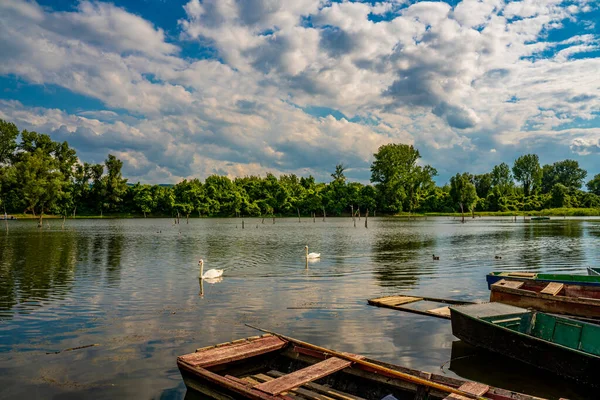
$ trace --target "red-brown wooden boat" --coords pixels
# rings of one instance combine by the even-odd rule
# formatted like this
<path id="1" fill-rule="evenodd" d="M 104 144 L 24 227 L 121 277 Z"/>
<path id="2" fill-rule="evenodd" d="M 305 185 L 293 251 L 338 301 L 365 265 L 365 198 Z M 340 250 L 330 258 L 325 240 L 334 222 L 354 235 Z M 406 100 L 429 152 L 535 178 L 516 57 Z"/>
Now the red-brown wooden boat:
<path id="1" fill-rule="evenodd" d="M 454 399 L 539 400 L 539 398 L 477 383 L 429 373 L 372 360 L 363 357 L 321 348 L 291 338 L 274 335 L 263 335 L 199 349 L 195 352 L 178 357 L 177 363 L 187 388 L 217 399 L 230 399 L 283 400 L 296 399 L 343 400 L 380 399 L 392 394 L 397 400 L 414 399 Z M 450 391 L 469 395 L 463 397 Z"/>

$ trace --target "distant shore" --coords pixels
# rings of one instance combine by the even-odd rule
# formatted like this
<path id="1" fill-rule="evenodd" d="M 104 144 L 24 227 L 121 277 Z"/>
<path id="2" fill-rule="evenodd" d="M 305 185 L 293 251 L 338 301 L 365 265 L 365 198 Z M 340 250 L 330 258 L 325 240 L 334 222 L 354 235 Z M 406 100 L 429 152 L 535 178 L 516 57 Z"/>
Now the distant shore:
<path id="1" fill-rule="evenodd" d="M 556 208 L 537 211 L 499 211 L 495 212 L 487 211 L 474 212 L 475 217 L 481 217 L 542 216 L 556 217 L 573 216 L 600 216 L 600 208 Z M 126 214 L 86 215 L 68 216 L 67 219 L 144 219 L 144 214 Z M 460 217 L 462 213 L 445 213 L 438 212 L 434 213 L 401 213 L 394 215 L 378 215 L 380 216 L 406 218 L 445 217 Z M 40 217 L 29 214 L 9 214 L 9 216 L 13 216 L 18 219 L 27 219 L 36 220 Z M 205 216 L 199 217 L 197 215 L 190 215 L 189 219 L 208 218 L 235 218 L 237 217 Z M 174 216 L 154 215 L 148 214 L 146 218 L 174 219 Z M 272 219 L 273 216 L 246 216 L 243 218 L 254 219 Z M 43 219 L 62 219 L 62 216 L 44 214 Z M 332 217 L 328 216 L 325 218 L 351 218 L 350 214 L 337 217 Z M 297 216 L 289 215 L 291 216 L 275 216 L 275 218 L 297 218 Z M 469 212 L 464 214 L 466 218 L 471 218 L 472 214 Z M 301 216 L 302 219 L 312 219 L 312 216 Z M 186 216 L 180 216 L 180 221 L 185 220 Z M 322 216 L 317 215 L 315 219 L 322 219 Z"/>

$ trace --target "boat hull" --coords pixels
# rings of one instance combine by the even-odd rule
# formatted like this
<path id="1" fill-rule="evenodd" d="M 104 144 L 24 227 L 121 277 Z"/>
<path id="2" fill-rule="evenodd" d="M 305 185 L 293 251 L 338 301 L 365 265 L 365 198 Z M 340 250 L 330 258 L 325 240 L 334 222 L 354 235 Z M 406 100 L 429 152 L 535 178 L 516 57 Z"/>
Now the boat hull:
<path id="1" fill-rule="evenodd" d="M 548 313 L 562 314 L 566 315 L 590 318 L 600 318 L 600 300 L 592 299 L 583 300 L 578 298 L 574 298 L 562 296 L 555 296 L 536 293 L 531 291 L 498 287 L 498 284 L 491 287 L 490 298 L 490 302 L 497 302 L 523 308 L 529 308 Z"/>
<path id="2" fill-rule="evenodd" d="M 459 312 L 451 307 L 451 323 L 453 335 L 471 345 L 491 351 L 551 372 L 564 377 L 575 380 L 589 386 L 600 387 L 600 383 L 598 379 L 598 372 L 600 368 L 600 357 L 596 357 L 580 352 L 571 350 L 561 346 L 490 324 Z"/>
<path id="3" fill-rule="evenodd" d="M 590 274 L 588 269 L 588 275 L 581 275 L 582 279 L 573 279 L 574 275 L 563 275 L 566 277 L 562 278 L 560 274 L 552 274 L 552 276 L 547 278 L 534 278 L 536 279 L 522 277 L 499 275 L 494 275 L 490 274 L 486 275 L 486 280 L 488 285 L 488 289 L 491 289 L 491 285 L 496 283 L 503 279 L 511 281 L 520 281 L 525 282 L 529 281 L 546 282 L 553 282 L 586 286 L 593 286 L 600 287 L 600 274 L 596 275 Z"/>

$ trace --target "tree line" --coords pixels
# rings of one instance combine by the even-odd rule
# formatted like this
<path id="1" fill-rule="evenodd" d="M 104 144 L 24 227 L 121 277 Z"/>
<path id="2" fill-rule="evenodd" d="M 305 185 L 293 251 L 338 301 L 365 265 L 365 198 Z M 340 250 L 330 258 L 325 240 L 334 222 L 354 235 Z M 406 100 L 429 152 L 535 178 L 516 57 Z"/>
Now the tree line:
<path id="1" fill-rule="evenodd" d="M 433 179 L 438 173 L 434 167 L 419 164 L 420 154 L 414 146 L 403 144 L 386 144 L 378 149 L 371 167 L 371 185 L 346 181 L 344 165 L 338 164 L 331 174 L 331 182 L 317 182 L 313 176 L 299 177 L 293 174 L 235 177 L 211 175 L 202 182 L 198 179 L 184 180 L 174 185 L 130 184 L 122 175 L 122 162 L 110 153 L 103 164 L 82 163 L 67 142 L 55 142 L 47 135 L 25 130 L 19 131 L 15 124 L 0 119 L 0 205 L 5 213 L 29 213 L 35 216 L 50 214 L 65 216 L 133 214 L 147 216 L 295 216 L 324 215 L 337 216 L 361 210 L 383 214 L 441 212 L 509 211 L 529 211 L 561 207 L 600 208 L 600 173 L 586 183 L 588 191 L 581 190 L 587 174 L 575 160 L 564 160 L 540 167 L 538 155 L 528 153 L 515 160 L 512 167 L 505 163 L 495 166 L 490 172 L 482 174 L 458 173 L 444 186 L 437 186 Z"/>

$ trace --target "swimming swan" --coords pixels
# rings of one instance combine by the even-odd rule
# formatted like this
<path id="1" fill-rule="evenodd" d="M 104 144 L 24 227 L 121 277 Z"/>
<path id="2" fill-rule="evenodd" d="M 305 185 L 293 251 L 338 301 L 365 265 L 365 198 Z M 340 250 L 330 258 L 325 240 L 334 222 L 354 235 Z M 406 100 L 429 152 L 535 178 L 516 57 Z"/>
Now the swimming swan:
<path id="1" fill-rule="evenodd" d="M 198 264 L 200 265 L 200 275 L 201 279 L 212 279 L 220 277 L 223 275 L 223 270 L 211 269 L 203 273 L 203 269 L 204 263 L 202 259 L 200 259 Z"/>
<path id="2" fill-rule="evenodd" d="M 316 259 L 320 258 L 320 253 L 308 253 L 308 246 L 305 246 L 305 251 L 307 260 L 308 259 Z"/>

